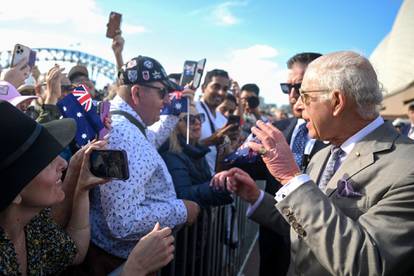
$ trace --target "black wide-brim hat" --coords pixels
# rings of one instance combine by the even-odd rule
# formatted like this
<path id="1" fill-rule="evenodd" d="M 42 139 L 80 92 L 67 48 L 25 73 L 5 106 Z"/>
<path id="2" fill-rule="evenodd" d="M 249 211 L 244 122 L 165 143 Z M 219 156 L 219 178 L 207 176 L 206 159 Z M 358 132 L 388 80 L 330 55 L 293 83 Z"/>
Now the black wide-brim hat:
<path id="1" fill-rule="evenodd" d="M 36 122 L 6 101 L 0 101 L 0 128 L 2 132 L 0 136 L 0 143 L 1 147 L 0 156 L 0 211 L 5 209 L 28 183 L 53 161 L 72 140 L 76 132 L 76 122 L 72 119 L 67 119 L 57 120 L 41 125 Z"/>

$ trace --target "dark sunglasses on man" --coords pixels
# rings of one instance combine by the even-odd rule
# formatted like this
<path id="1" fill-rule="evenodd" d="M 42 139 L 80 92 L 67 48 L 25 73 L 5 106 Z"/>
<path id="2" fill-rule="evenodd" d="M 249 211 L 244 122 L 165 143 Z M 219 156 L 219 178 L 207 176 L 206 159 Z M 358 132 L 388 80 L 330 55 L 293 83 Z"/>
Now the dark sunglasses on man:
<path id="1" fill-rule="evenodd" d="M 189 121 L 190 119 L 190 124 L 195 124 L 196 120 L 197 120 L 201 123 L 203 123 L 205 120 L 205 114 L 201 113 L 197 114 L 193 114 L 195 115 L 191 114 L 188 116 L 190 116 Z M 187 115 L 186 115 L 179 120 L 186 122 L 187 122 Z"/>
<path id="2" fill-rule="evenodd" d="M 146 84 L 140 84 L 141 86 L 157 90 L 158 93 L 161 99 L 165 99 L 163 98 L 169 93 L 168 89 L 167 89 L 164 87 L 162 88 Z"/>
<path id="3" fill-rule="evenodd" d="M 301 88 L 301 83 L 289 84 L 291 83 L 280 83 L 280 85 L 281 89 L 284 94 L 290 94 L 291 89 L 294 88 L 296 93 L 299 93 L 299 89 Z"/>

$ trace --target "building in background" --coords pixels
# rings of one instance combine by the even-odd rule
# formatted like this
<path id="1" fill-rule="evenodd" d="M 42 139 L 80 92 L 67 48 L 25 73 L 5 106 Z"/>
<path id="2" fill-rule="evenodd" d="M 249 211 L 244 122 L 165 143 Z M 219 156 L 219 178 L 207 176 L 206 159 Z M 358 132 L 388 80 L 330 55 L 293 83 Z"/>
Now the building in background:
<path id="1" fill-rule="evenodd" d="M 383 106 L 381 113 L 386 119 L 393 119 L 399 117 L 407 117 L 407 113 L 408 105 L 414 101 L 414 0 L 405 0 L 401 6 L 390 33 L 384 38 L 371 55 L 370 59 L 378 75 L 379 80 L 382 84 L 384 88 L 384 97 Z"/>

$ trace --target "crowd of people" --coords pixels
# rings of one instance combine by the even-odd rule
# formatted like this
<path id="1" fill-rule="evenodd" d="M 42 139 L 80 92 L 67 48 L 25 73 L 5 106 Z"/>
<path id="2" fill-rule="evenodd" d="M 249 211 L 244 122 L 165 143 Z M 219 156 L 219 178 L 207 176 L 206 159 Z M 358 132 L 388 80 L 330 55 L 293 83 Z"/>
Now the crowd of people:
<path id="1" fill-rule="evenodd" d="M 414 158 L 414 102 L 408 109 L 410 124 L 394 126 L 379 115 L 382 94 L 376 74 L 370 62 L 357 52 L 345 51 L 323 54 L 308 52 L 296 54 L 287 61 L 288 79 L 279 85 L 288 98 L 292 116 L 280 112 L 274 116 L 265 116 L 259 105 L 260 87 L 254 83 L 239 85 L 225 70 L 217 69 L 206 72 L 201 87 L 201 99 L 195 99 L 195 90 L 190 82 L 183 87 L 178 84 L 179 75 L 166 73 L 163 67 L 156 59 L 140 55 L 124 63 L 122 55 L 125 40 L 118 33 L 112 45 L 118 71 L 116 83 L 111 84 L 104 95 L 96 90 L 85 66 L 76 64 L 66 75 L 63 68 L 56 64 L 43 76 L 23 61 L 1 73 L 0 92 L 0 107 L 3 148 L 0 155 L 0 168 L 2 179 L 0 198 L 0 275 L 107 275 L 115 271 L 118 275 L 147 275 L 157 272 L 174 258 L 174 239 L 172 232 L 197 222 L 201 210 L 231 204 L 237 196 L 250 205 L 246 216 L 260 224 L 260 275 L 408 275 L 414 271 L 411 259 L 414 255 L 414 170 L 411 163 Z M 80 85 L 87 87 L 92 99 L 110 101 L 110 114 L 101 120 L 108 135 L 81 146 L 74 139 L 78 126 L 73 119 L 63 118 L 57 103 Z M 125 179 L 98 177 L 91 172 L 90 156 L 92 151 L 106 150 L 125 150 L 128 159 L 129 177 Z M 188 110 L 174 114 L 160 115 L 160 110 L 171 104 L 170 94 L 178 92 L 189 101 Z M 224 162 L 228 155 L 247 145 L 251 161 Z M 259 190 L 255 180 L 266 180 L 266 190 Z M 29 85 L 24 81 L 29 77 L 35 79 L 36 85 Z"/>

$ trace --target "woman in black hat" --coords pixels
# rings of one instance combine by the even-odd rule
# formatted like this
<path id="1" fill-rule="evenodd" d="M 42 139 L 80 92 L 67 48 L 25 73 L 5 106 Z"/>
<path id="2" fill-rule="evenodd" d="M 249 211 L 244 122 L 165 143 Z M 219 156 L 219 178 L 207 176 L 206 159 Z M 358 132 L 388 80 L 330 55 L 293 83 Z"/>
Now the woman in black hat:
<path id="1" fill-rule="evenodd" d="M 76 129 L 76 122 L 71 119 L 63 119 L 40 125 L 6 101 L 0 101 L 0 128 L 2 132 L 0 139 L 1 149 L 0 158 L 0 275 L 56 275 L 72 264 L 78 264 L 83 261 L 89 245 L 90 237 L 89 214 L 89 190 L 96 185 L 107 182 L 107 179 L 97 178 L 89 172 L 89 155 L 92 150 L 102 148 L 106 142 L 98 141 L 84 147 L 73 156 L 66 175 L 77 175 L 76 187 L 71 198 L 72 211 L 67 225 L 64 230 L 52 219 L 49 207 L 61 203 L 65 197 L 62 187 L 62 172 L 67 166 L 66 161 L 58 155 L 73 139 Z M 122 275 L 146 275 L 159 269 L 172 260 L 174 248 L 170 227 L 161 228 L 157 223 L 152 231 L 142 238 L 133 250 L 122 268 Z"/>
<path id="2" fill-rule="evenodd" d="M 58 155 L 69 143 L 73 139 L 76 129 L 76 122 L 71 119 L 56 120 L 44 125 L 40 125 L 7 102 L 0 100 L 0 126 L 2 133 L 0 140 L 2 147 L 0 154 L 0 174 L 1 178 L 0 191 L 0 274 L 11 275 L 44 275 L 57 274 L 69 265 L 79 263 L 83 260 L 88 248 L 90 238 L 89 219 L 89 202 L 88 189 L 108 181 L 94 176 L 89 172 L 89 155 L 92 149 L 102 148 L 105 142 L 95 142 L 81 150 L 78 154 L 82 155 L 79 175 L 73 196 L 71 217 L 68 224 L 63 231 L 52 219 L 49 207 L 62 202 L 65 197 L 61 180 L 62 174 L 67 166 L 66 161 Z"/>

